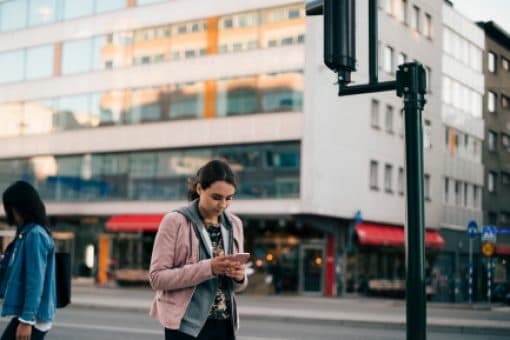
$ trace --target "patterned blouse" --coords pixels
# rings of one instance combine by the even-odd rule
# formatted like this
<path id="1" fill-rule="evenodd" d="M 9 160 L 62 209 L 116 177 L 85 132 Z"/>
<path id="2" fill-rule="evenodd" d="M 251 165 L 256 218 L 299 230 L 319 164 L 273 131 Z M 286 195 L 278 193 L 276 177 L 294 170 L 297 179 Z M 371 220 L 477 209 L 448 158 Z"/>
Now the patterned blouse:
<path id="1" fill-rule="evenodd" d="M 230 319 L 230 301 L 225 293 L 227 286 L 227 278 L 224 276 L 219 276 L 219 285 L 216 294 L 215 300 L 209 314 L 208 318 L 212 319 L 221 320 Z M 212 244 L 214 257 L 225 254 L 224 245 L 221 232 L 221 225 L 210 225 L 206 227 Z"/>

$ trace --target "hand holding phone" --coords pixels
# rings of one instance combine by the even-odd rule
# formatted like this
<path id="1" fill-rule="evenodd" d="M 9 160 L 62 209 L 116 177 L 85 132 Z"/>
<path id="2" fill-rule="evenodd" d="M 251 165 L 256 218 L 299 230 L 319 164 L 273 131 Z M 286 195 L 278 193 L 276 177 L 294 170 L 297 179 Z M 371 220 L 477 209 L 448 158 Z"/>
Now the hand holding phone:
<path id="1" fill-rule="evenodd" d="M 251 256 L 251 254 L 249 253 L 243 252 L 241 253 L 237 253 L 230 255 L 228 255 L 229 260 L 234 261 L 241 262 L 239 263 L 244 264 L 248 262 Z"/>

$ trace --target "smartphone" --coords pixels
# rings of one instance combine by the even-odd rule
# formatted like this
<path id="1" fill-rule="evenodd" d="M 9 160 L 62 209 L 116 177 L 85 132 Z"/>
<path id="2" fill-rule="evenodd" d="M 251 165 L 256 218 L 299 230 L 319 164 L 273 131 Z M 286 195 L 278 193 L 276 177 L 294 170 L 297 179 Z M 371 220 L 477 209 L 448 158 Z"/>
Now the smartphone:
<path id="1" fill-rule="evenodd" d="M 242 252 L 244 253 L 239 253 L 233 254 L 228 256 L 231 260 L 240 262 L 240 263 L 244 264 L 248 262 L 251 256 L 251 254 L 250 253 L 246 253 Z"/>

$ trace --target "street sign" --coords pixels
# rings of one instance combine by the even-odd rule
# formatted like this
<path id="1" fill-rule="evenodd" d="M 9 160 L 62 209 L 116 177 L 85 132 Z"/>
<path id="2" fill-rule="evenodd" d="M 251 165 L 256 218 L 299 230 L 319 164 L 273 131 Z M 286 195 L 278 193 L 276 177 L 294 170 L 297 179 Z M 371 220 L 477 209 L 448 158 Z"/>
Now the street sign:
<path id="1" fill-rule="evenodd" d="M 493 226 L 484 226 L 481 233 L 481 240 L 482 242 L 486 242 L 495 243 L 496 241 L 496 228 Z"/>
<path id="2" fill-rule="evenodd" d="M 482 254 L 487 257 L 489 257 L 493 255 L 495 251 L 495 247 L 494 243 L 488 242 L 484 242 L 482 245 L 481 250 Z"/>
<path id="3" fill-rule="evenodd" d="M 477 221 L 472 220 L 470 221 L 469 222 L 467 226 L 468 236 L 470 239 L 475 238 L 478 233 L 478 226 L 476 222 Z"/>

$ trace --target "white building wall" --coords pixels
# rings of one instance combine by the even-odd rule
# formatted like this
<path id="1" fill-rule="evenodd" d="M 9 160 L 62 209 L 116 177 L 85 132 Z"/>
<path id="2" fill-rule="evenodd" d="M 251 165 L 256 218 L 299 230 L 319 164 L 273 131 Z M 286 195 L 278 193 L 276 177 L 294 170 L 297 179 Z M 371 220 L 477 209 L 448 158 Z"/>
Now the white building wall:
<path id="1" fill-rule="evenodd" d="M 361 210 L 364 219 L 384 223 L 405 224 L 405 197 L 398 194 L 397 185 L 398 168 L 404 165 L 404 143 L 398 131 L 399 124 L 398 113 L 402 106 L 402 101 L 393 90 L 383 93 L 338 97 L 334 74 L 324 66 L 322 61 L 323 45 L 323 17 L 308 17 L 307 30 L 305 80 L 305 106 L 304 133 L 302 145 L 302 173 L 301 180 L 303 211 L 347 218 L 352 218 L 357 210 Z M 415 3 L 432 16 L 433 36 L 430 40 L 379 9 L 379 37 L 382 46 L 391 45 L 395 52 L 405 52 L 410 60 L 416 59 L 432 69 L 431 93 L 427 95 L 427 102 L 424 117 L 432 122 L 431 144 L 433 148 L 425 150 L 425 173 L 431 175 L 431 201 L 426 203 L 426 227 L 435 227 L 439 225 L 441 209 L 441 160 L 440 87 L 441 41 L 439 32 L 441 28 L 441 1 L 420 1 Z M 366 83 L 368 78 L 367 56 L 368 44 L 367 4 L 357 1 L 358 11 L 358 37 L 357 52 L 360 70 L 353 75 L 356 84 Z M 380 114 L 381 130 L 376 130 L 370 126 L 371 98 L 380 100 Z M 369 174 L 370 160 L 379 161 L 379 191 L 370 190 Z M 394 106 L 394 135 L 384 132 L 384 109 L 387 104 Z M 386 163 L 393 165 L 393 194 L 384 191 L 384 167 Z M 383 70 L 379 68 L 380 80 L 394 79 L 396 75 L 385 75 Z"/>

